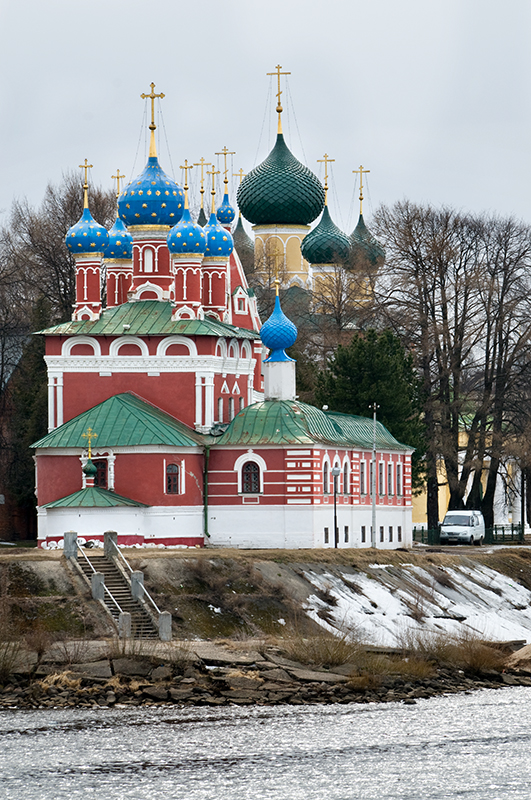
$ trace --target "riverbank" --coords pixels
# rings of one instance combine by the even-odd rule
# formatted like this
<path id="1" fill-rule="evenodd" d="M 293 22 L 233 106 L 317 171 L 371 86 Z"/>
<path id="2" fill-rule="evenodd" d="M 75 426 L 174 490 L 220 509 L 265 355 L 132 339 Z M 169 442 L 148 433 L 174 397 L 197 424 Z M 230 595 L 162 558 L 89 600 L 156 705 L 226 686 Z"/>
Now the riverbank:
<path id="1" fill-rule="evenodd" d="M 364 650 L 370 661 L 342 664 L 329 669 L 311 666 L 285 657 L 280 647 L 257 642 L 258 650 L 239 643 L 182 642 L 173 644 L 107 641 L 89 642 L 77 641 L 53 649 L 39 661 L 36 653 L 20 652 L 10 678 L 0 689 L 0 709 L 86 708 L 144 706 L 257 706 L 403 702 L 413 706 L 418 699 L 470 691 L 483 688 L 498 689 L 507 686 L 531 686 L 531 666 L 525 661 L 518 665 L 517 655 L 509 656 L 496 668 L 457 669 L 449 665 L 440 665 L 411 656 Z"/>

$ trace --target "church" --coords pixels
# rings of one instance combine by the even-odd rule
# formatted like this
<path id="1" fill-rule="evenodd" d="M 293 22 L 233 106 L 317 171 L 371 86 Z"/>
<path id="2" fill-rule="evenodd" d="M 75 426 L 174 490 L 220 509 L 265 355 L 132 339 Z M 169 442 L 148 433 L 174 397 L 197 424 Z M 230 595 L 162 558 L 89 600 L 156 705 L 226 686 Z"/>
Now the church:
<path id="1" fill-rule="evenodd" d="M 222 203 L 216 208 L 215 170 L 212 166 L 212 203 L 209 220 L 191 219 L 185 163 L 185 187 L 180 187 L 160 166 L 155 141 L 154 88 L 151 84 L 151 103 L 150 150 L 145 170 L 119 193 L 117 219 L 109 232 L 91 217 L 87 162 L 85 158 L 84 209 L 81 218 L 67 233 L 66 244 L 76 263 L 76 297 L 71 321 L 38 332 L 45 337 L 48 380 L 48 434 L 35 443 L 38 543 L 42 548 L 61 548 L 65 531 L 75 530 L 81 540 L 100 542 L 106 529 L 117 531 L 119 545 L 158 547 L 313 548 L 402 547 L 411 545 L 411 448 L 395 440 L 383 426 L 367 418 L 332 412 L 299 402 L 295 392 L 295 363 L 285 352 L 297 339 L 297 329 L 281 310 L 277 267 L 275 309 L 263 326 L 231 231 L 236 213 L 229 200 L 226 162 Z M 278 138 L 268 158 L 242 179 L 237 197 L 240 212 L 254 227 L 256 254 L 282 250 L 288 285 L 303 286 L 330 267 L 348 238 L 333 225 L 326 204 L 326 187 L 289 150 L 281 130 L 280 73 L 279 67 Z M 356 233 L 366 250 L 376 247 L 360 216 Z M 234 232 L 237 241 L 243 229 L 240 216 Z M 321 222 L 310 232 L 310 225 L 321 214 Z"/>

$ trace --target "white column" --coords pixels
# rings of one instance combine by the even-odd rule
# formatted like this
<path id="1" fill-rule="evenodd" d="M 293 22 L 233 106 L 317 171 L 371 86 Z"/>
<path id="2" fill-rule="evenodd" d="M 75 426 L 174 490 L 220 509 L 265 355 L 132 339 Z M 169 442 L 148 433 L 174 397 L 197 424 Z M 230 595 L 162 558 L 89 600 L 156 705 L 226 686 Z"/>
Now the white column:
<path id="1" fill-rule="evenodd" d="M 195 387 L 195 427 L 198 428 L 202 426 L 202 375 L 196 372 Z"/>
<path id="2" fill-rule="evenodd" d="M 64 417 L 63 414 L 63 372 L 57 378 L 56 402 L 57 404 L 57 427 L 62 426 Z"/>
<path id="3" fill-rule="evenodd" d="M 214 418 L 214 375 L 211 373 L 205 377 L 205 427 L 209 429 L 212 427 Z"/>
<path id="4" fill-rule="evenodd" d="M 55 381 L 54 377 L 49 374 L 48 381 L 48 432 L 53 430 L 55 426 L 55 412 L 54 403 Z"/>

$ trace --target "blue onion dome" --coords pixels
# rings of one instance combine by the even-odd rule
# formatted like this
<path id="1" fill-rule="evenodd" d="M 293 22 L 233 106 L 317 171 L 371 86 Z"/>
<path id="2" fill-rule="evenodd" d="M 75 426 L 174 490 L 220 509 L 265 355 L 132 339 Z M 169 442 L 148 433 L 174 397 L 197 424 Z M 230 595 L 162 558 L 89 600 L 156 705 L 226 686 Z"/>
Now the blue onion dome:
<path id="1" fill-rule="evenodd" d="M 167 244 L 171 253 L 180 254 L 197 254 L 201 256 L 205 253 L 207 242 L 207 236 L 203 228 L 192 220 L 189 208 L 185 208 L 181 220 L 170 231 L 167 237 Z"/>
<path id="2" fill-rule="evenodd" d="M 305 225 L 311 223 L 323 209 L 325 198 L 324 188 L 316 176 L 305 166 L 297 160 L 286 145 L 282 134 L 278 134 L 275 146 L 266 159 L 244 177 L 238 189 L 237 198 L 238 205 L 245 218 L 253 224 L 261 225 L 276 224 L 290 224 Z"/>
<path id="3" fill-rule="evenodd" d="M 351 266 L 362 265 L 373 267 L 379 267 L 385 261 L 385 250 L 375 237 L 370 232 L 366 226 L 362 214 L 360 213 L 358 224 L 350 237 L 351 248 L 350 253 L 350 260 Z"/>
<path id="4" fill-rule="evenodd" d="M 184 208 L 184 190 L 162 170 L 156 156 L 151 156 L 148 160 L 146 167 L 140 175 L 128 184 L 120 196 L 118 203 L 119 216 L 127 226 L 146 225 L 168 225 L 172 227 L 181 219 Z"/>
<path id="5" fill-rule="evenodd" d="M 296 342 L 297 336 L 297 329 L 293 322 L 286 317 L 281 308 L 280 304 L 280 300 L 277 294 L 273 312 L 260 330 L 260 337 L 264 345 L 272 351 L 266 361 L 293 361 L 284 351 Z"/>
<path id="6" fill-rule="evenodd" d="M 108 243 L 104 251 L 104 257 L 107 259 L 132 259 L 133 252 L 133 237 L 128 231 L 121 219 L 118 216 L 108 235 Z"/>
<path id="7" fill-rule="evenodd" d="M 203 230 L 207 238 L 207 245 L 205 251 L 205 257 L 216 257 L 225 258 L 229 257 L 233 250 L 234 245 L 231 233 L 225 229 L 221 227 L 217 219 L 215 212 L 212 212 L 208 223 Z"/>
<path id="8" fill-rule="evenodd" d="M 303 257 L 311 264 L 332 264 L 345 262 L 349 257 L 350 239 L 334 223 L 331 218 L 328 207 L 325 206 L 320 222 L 303 240 L 301 250 Z"/>
<path id="9" fill-rule="evenodd" d="M 230 225 L 233 221 L 235 217 L 235 212 L 234 208 L 230 205 L 229 198 L 227 193 L 225 193 L 223 198 L 223 202 L 218 209 L 216 215 L 218 220 L 221 225 Z"/>
<path id="10" fill-rule="evenodd" d="M 249 275 L 254 272 L 254 243 L 245 230 L 242 221 L 241 215 L 239 215 L 238 222 L 232 235 L 235 249 L 236 250 L 246 274 Z"/>
<path id="11" fill-rule="evenodd" d="M 201 207 L 197 220 L 197 224 L 203 227 L 207 224 L 208 221 L 204 211 L 203 207 Z"/>
<path id="12" fill-rule="evenodd" d="M 109 235 L 106 228 L 96 222 L 93 218 L 89 210 L 86 206 L 79 221 L 73 226 L 68 231 L 65 238 L 66 245 L 72 254 L 99 253 L 104 252 L 109 240 Z"/>

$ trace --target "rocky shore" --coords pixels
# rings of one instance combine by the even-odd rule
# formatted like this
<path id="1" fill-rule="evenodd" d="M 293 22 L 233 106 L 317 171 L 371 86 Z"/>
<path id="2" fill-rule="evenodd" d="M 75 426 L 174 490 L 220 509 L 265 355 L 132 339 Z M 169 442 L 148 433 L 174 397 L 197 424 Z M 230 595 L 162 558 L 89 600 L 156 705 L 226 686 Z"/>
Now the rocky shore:
<path id="1" fill-rule="evenodd" d="M 482 688 L 496 689 L 506 686 L 531 686 L 531 669 L 517 668 L 502 671 L 488 670 L 472 673 L 440 667 L 435 669 L 430 677 L 417 678 L 401 675 L 356 674 L 352 663 L 328 670 L 314 669 L 283 657 L 277 648 L 267 648 L 260 651 L 233 652 L 212 643 L 194 643 L 193 648 L 157 652 L 157 646 L 149 655 L 129 653 L 104 654 L 108 644 L 93 642 L 91 660 L 67 665 L 53 652 L 44 659 L 24 658 L 0 691 L 0 709 L 84 708 L 175 705 L 179 707 L 194 706 L 309 704 L 396 702 L 412 705 L 420 698 L 428 698 L 442 694 L 466 692 Z"/>

